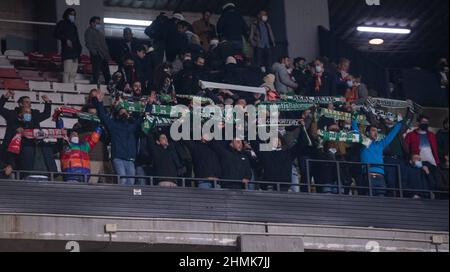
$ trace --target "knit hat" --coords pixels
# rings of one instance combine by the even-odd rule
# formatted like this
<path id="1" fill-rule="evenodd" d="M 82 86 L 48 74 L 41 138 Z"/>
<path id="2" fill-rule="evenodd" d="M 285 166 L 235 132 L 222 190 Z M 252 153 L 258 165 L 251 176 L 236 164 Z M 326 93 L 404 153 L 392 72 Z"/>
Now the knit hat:
<path id="1" fill-rule="evenodd" d="M 237 61 L 234 57 L 230 56 L 226 59 L 226 64 L 237 64 Z"/>
<path id="2" fill-rule="evenodd" d="M 173 18 L 175 18 L 181 21 L 185 21 L 185 20 L 184 16 L 180 13 L 175 13 L 174 15 L 173 13 Z"/>
<path id="3" fill-rule="evenodd" d="M 234 3 L 230 2 L 226 4 L 222 7 L 222 10 L 224 10 L 228 8 L 229 7 L 236 7 Z"/>

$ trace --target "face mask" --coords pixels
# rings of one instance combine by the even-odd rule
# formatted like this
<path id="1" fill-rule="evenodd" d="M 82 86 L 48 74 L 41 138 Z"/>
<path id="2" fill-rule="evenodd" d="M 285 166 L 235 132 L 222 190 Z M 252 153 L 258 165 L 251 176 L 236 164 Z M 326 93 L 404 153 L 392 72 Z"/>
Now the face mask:
<path id="1" fill-rule="evenodd" d="M 124 121 L 128 120 L 128 115 L 126 114 L 121 114 L 119 117 L 120 120 Z"/>
<path id="2" fill-rule="evenodd" d="M 335 154 L 337 153 L 337 149 L 333 148 L 331 148 L 330 147 L 329 152 L 334 155 Z"/>
<path id="3" fill-rule="evenodd" d="M 350 88 L 354 87 L 353 86 L 353 82 L 351 81 L 347 81 L 347 86 Z"/>
<path id="4" fill-rule="evenodd" d="M 102 30 L 102 25 L 99 25 L 99 24 L 94 27 L 98 30 Z"/>
<path id="5" fill-rule="evenodd" d="M 322 67 L 320 66 L 316 66 L 315 68 L 317 73 L 321 73 L 322 71 Z"/>
<path id="6" fill-rule="evenodd" d="M 73 24 L 75 21 L 75 16 L 73 15 L 69 15 L 68 17 L 69 21 L 71 21 Z"/>
<path id="7" fill-rule="evenodd" d="M 420 124 L 419 128 L 423 131 L 428 131 L 429 127 L 429 125 L 427 124 Z"/>
<path id="8" fill-rule="evenodd" d="M 389 128 L 393 128 L 394 126 L 394 124 L 387 124 L 386 126 Z"/>
<path id="9" fill-rule="evenodd" d="M 350 130 L 351 129 L 351 125 L 345 125 L 345 129 Z"/>
<path id="10" fill-rule="evenodd" d="M 70 141 L 71 141 L 71 143 L 75 144 L 79 144 L 79 137 L 72 137 Z"/>
<path id="11" fill-rule="evenodd" d="M 262 20 L 263 22 L 267 22 L 268 20 L 268 16 L 262 16 Z"/>
<path id="12" fill-rule="evenodd" d="M 31 122 L 32 118 L 32 115 L 28 113 L 27 113 L 23 115 L 23 120 L 26 122 Z"/>
<path id="13" fill-rule="evenodd" d="M 416 161 L 414 164 L 415 167 L 420 169 L 423 168 L 423 162 L 421 161 Z"/>

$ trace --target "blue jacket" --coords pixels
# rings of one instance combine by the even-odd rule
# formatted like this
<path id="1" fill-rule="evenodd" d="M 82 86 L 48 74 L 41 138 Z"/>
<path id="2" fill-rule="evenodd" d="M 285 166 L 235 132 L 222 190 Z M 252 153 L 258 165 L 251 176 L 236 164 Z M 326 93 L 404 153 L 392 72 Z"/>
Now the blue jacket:
<path id="1" fill-rule="evenodd" d="M 112 159 L 119 159 L 131 161 L 135 161 L 137 154 L 137 140 L 138 132 L 141 128 L 141 126 L 143 121 L 141 117 L 137 120 L 132 118 L 128 121 L 122 121 L 114 119 L 107 115 L 103 103 L 94 98 L 93 102 L 97 109 L 98 115 L 101 121 L 109 131 L 111 136 L 111 144 L 112 148 L 111 153 Z"/>
<path id="2" fill-rule="evenodd" d="M 364 147 L 361 151 L 361 162 L 367 164 L 380 164 L 380 165 L 384 164 L 383 153 L 384 149 L 389 146 L 396 136 L 400 131 L 402 127 L 402 123 L 400 121 L 383 140 L 379 141 L 372 142 L 368 147 Z M 373 173 L 385 175 L 384 166 L 375 166 L 369 168 L 369 173 Z M 352 123 L 352 127 L 355 132 L 359 132 L 357 121 L 354 120 Z"/>

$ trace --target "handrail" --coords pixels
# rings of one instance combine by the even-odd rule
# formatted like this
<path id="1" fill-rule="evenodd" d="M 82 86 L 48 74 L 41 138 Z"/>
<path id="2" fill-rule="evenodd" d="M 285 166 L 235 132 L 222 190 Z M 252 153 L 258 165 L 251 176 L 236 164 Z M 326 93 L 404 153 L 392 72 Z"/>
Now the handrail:
<path id="1" fill-rule="evenodd" d="M 287 191 L 299 192 L 301 188 L 307 187 L 307 194 L 313 194 L 312 187 L 321 188 L 325 187 L 338 189 L 338 195 L 342 195 L 343 189 L 356 190 L 369 190 L 369 196 L 373 197 L 373 190 L 381 190 L 389 192 L 394 192 L 394 198 L 397 191 L 399 198 L 404 198 L 404 192 L 418 193 L 439 194 L 447 196 L 450 192 L 433 190 L 426 190 L 404 189 L 402 185 L 400 166 L 393 164 L 367 164 L 355 162 L 330 161 L 322 160 L 312 160 L 306 160 L 307 168 L 307 183 L 300 182 L 296 184 L 276 181 L 250 181 L 247 183 L 237 180 L 216 179 L 212 180 L 205 178 L 175 177 L 147 176 L 121 176 L 113 174 L 85 174 L 69 173 L 53 172 L 14 170 L 12 176 L 15 180 L 22 180 L 27 181 L 26 178 L 34 175 L 45 176 L 49 182 L 53 182 L 58 181 L 58 178 L 71 177 L 77 177 L 85 183 L 88 183 L 91 178 L 103 178 L 113 180 L 115 184 L 106 184 L 112 186 L 120 184 L 121 179 L 134 179 L 135 185 L 121 185 L 124 186 L 135 186 L 140 187 L 151 186 L 149 187 L 157 186 L 158 181 L 172 181 L 179 187 L 186 188 L 189 182 L 208 182 L 212 184 L 212 189 L 220 189 L 222 184 L 240 184 L 244 190 L 251 190 L 250 185 L 263 185 L 272 186 L 272 191 L 282 192 L 282 188 Z M 369 186 L 349 185 L 343 185 L 340 176 L 340 166 L 344 164 L 357 165 L 364 167 L 382 166 L 387 167 L 394 167 L 398 170 L 399 188 L 381 188 L 373 187 L 369 178 Z M 338 179 L 338 185 L 328 184 L 312 184 L 310 166 L 313 162 L 334 163 L 337 165 Z M 136 184 L 136 181 L 144 181 L 146 184 Z"/>

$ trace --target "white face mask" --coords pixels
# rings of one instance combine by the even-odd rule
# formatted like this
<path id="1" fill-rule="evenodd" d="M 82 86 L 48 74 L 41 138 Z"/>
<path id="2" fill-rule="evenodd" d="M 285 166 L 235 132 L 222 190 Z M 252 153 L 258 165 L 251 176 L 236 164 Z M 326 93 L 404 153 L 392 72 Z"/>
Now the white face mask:
<path id="1" fill-rule="evenodd" d="M 318 66 L 315 67 L 315 69 L 317 73 L 321 73 L 322 71 L 322 67 L 318 65 Z"/>
<path id="2" fill-rule="evenodd" d="M 353 85 L 353 81 L 347 81 L 347 86 L 350 88 L 352 88 L 354 84 Z"/>
<path id="3" fill-rule="evenodd" d="M 415 163 L 415 167 L 420 169 L 423 168 L 423 162 L 421 161 L 416 161 Z"/>
<path id="4" fill-rule="evenodd" d="M 75 144 L 79 144 L 79 137 L 72 137 L 70 141 L 71 141 L 71 143 Z"/>
<path id="5" fill-rule="evenodd" d="M 268 20 L 268 16 L 262 16 L 262 18 L 261 18 L 263 22 L 267 22 Z"/>
<path id="6" fill-rule="evenodd" d="M 337 153 L 337 149 L 333 148 L 331 148 L 330 147 L 329 152 L 334 155 Z"/>

